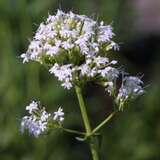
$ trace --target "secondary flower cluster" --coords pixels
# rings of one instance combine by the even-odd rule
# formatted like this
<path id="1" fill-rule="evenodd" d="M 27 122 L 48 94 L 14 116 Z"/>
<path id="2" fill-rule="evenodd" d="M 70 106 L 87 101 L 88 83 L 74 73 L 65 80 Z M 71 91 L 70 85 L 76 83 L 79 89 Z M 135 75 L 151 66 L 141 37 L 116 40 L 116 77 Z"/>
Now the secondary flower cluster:
<path id="1" fill-rule="evenodd" d="M 26 105 L 26 110 L 28 110 L 29 115 L 22 118 L 21 125 L 21 132 L 23 133 L 25 129 L 28 129 L 30 134 L 35 135 L 33 136 L 37 137 L 41 134 L 49 130 L 49 129 L 51 125 L 55 127 L 57 127 L 61 124 L 64 119 L 64 113 L 62 108 L 60 107 L 57 112 L 54 112 L 53 115 L 47 112 L 44 107 L 42 108 L 41 109 L 40 103 L 33 101 L 27 106 Z"/>
<path id="2" fill-rule="evenodd" d="M 126 77 L 122 79 L 122 84 L 118 94 L 116 100 L 119 105 L 119 109 L 120 109 L 124 110 L 123 109 L 124 104 L 128 102 L 128 101 L 133 99 L 140 95 L 142 95 L 144 93 L 144 89 L 142 87 L 143 83 L 138 77 L 130 76 L 126 76 Z"/>
<path id="3" fill-rule="evenodd" d="M 126 76 L 122 79 L 122 83 L 120 89 L 117 86 L 116 80 L 120 77 L 121 72 L 115 66 L 118 62 L 114 60 L 110 61 L 108 57 L 108 51 L 112 49 L 119 50 L 119 46 L 113 41 L 114 33 L 111 25 L 105 25 L 103 21 L 100 23 L 86 16 L 82 15 L 74 14 L 73 12 L 65 13 L 58 9 L 56 15 L 51 16 L 50 14 L 45 23 L 41 23 L 35 35 L 28 48 L 27 52 L 21 55 L 23 59 L 23 63 L 28 62 L 31 60 L 40 62 L 42 64 L 47 64 L 49 67 L 49 72 L 54 75 L 62 82 L 62 86 L 67 89 L 71 89 L 75 85 L 80 85 L 90 81 L 93 81 L 104 85 L 107 91 L 110 95 L 114 95 L 118 104 L 122 106 L 126 102 L 130 99 L 132 99 L 139 95 L 143 93 L 142 82 L 138 77 Z"/>

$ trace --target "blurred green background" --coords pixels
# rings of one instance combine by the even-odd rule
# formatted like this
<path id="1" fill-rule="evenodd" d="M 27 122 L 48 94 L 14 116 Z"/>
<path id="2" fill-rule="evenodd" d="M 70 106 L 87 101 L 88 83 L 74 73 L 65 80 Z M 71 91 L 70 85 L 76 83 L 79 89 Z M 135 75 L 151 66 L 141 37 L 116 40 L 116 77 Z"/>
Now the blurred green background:
<path id="1" fill-rule="evenodd" d="M 53 111 L 62 106 L 66 114 L 66 120 L 64 125 L 69 128 L 78 129 L 83 130 L 83 124 L 79 112 L 78 103 L 74 91 L 67 91 L 62 88 L 54 77 L 50 75 L 44 67 L 36 63 L 22 64 L 22 60 L 19 58 L 20 54 L 26 51 L 29 41 L 32 37 L 38 26 L 49 14 L 54 14 L 59 7 L 65 11 L 73 11 L 79 14 L 85 14 L 99 19 L 103 19 L 106 23 L 112 23 L 116 36 L 116 41 L 120 43 L 121 49 L 119 53 L 112 54 L 126 70 L 134 75 L 144 73 L 143 79 L 146 85 L 150 85 L 146 89 L 146 93 L 134 102 L 122 113 L 116 116 L 109 125 L 102 129 L 103 139 L 101 149 L 102 160 L 160 160 L 160 66 L 160 21 L 159 17 L 160 13 L 160 5 L 159 1 L 153 0 L 81 0 L 82 1 L 74 0 L 44 0 L 0 0 L 0 160 L 91 160 L 90 154 L 87 144 L 76 141 L 73 135 L 54 131 L 50 135 L 36 139 L 27 134 L 21 135 L 19 131 L 20 121 L 21 117 L 25 114 L 25 106 L 32 100 L 40 100 L 43 105 L 46 106 L 48 111 Z M 101 121 L 112 109 L 111 100 L 104 92 L 104 89 L 98 86 L 91 85 L 84 89 L 84 94 L 86 98 L 89 114 L 92 120 L 93 127 Z"/>

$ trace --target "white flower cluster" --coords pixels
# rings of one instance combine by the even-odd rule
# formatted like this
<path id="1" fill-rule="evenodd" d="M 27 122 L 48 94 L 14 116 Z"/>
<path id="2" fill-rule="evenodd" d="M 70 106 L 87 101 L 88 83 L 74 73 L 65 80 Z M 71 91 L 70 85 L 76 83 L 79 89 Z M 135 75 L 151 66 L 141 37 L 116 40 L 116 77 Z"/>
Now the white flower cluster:
<path id="1" fill-rule="evenodd" d="M 109 63 L 108 58 L 101 56 L 102 53 L 106 54 L 107 51 L 111 49 L 119 49 L 118 45 L 112 40 L 113 36 L 115 35 L 112 31 L 112 27 L 109 25 L 104 25 L 103 21 L 100 24 L 92 19 L 86 16 L 82 15 L 78 15 L 71 12 L 69 13 L 65 13 L 59 10 L 58 10 L 55 16 L 49 15 L 45 23 L 41 23 L 35 35 L 28 48 L 27 52 L 21 55 L 24 63 L 30 60 L 37 61 L 41 63 L 48 63 L 49 65 L 53 65 L 49 71 L 55 75 L 61 81 L 64 88 L 70 89 L 73 85 L 74 78 L 75 72 L 81 72 L 80 75 L 87 75 L 87 72 L 89 77 L 94 77 L 99 71 L 98 71 L 102 66 L 105 67 L 105 64 Z M 93 68 L 91 65 L 93 64 L 88 64 L 87 61 L 91 61 L 94 60 L 96 64 Z"/>
<path id="2" fill-rule="evenodd" d="M 129 97 L 136 97 L 136 95 L 139 95 L 139 92 L 143 93 L 142 83 L 139 83 L 138 77 L 126 77 L 122 80 L 123 82 L 122 87 L 117 91 L 116 82 L 120 75 L 120 71 L 113 66 L 118 62 L 114 60 L 110 61 L 107 55 L 109 50 L 119 50 L 119 46 L 113 41 L 114 33 L 111 25 L 105 25 L 103 21 L 100 23 L 84 15 L 79 15 L 72 12 L 65 13 L 59 9 L 55 15 L 51 16 L 50 14 L 45 23 L 41 23 L 35 35 L 28 48 L 27 52 L 21 55 L 23 59 L 23 63 L 28 62 L 31 60 L 40 62 L 40 63 L 49 65 L 49 72 L 54 75 L 62 82 L 62 86 L 67 89 L 71 89 L 75 85 L 92 81 L 101 84 L 105 86 L 108 93 L 117 97 L 119 103 L 126 102 Z"/>
<path id="3" fill-rule="evenodd" d="M 49 129 L 49 123 L 55 123 L 60 124 L 64 119 L 64 113 L 62 108 L 60 107 L 56 113 L 55 111 L 53 116 L 44 109 L 46 108 L 41 108 L 39 103 L 38 102 L 32 101 L 27 107 L 26 105 L 26 110 L 28 110 L 29 114 L 29 116 L 25 116 L 22 118 L 21 125 L 21 132 L 23 133 L 25 129 L 28 129 L 30 134 L 34 135 L 36 137 L 43 133 Z"/>

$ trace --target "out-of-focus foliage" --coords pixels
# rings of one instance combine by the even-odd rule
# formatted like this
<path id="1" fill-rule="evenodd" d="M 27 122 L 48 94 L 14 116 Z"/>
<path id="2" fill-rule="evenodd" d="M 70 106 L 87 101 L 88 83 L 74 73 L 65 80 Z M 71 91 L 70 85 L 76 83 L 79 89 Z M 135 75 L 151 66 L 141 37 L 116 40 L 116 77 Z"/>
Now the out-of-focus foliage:
<path id="1" fill-rule="evenodd" d="M 65 126 L 77 129 L 83 129 L 83 126 L 79 111 L 77 100 L 73 92 L 67 91 L 60 87 L 59 83 L 48 72 L 43 66 L 33 63 L 23 65 L 19 55 L 26 51 L 30 39 L 33 35 L 39 24 L 42 20 L 48 16 L 48 13 L 54 13 L 58 7 L 66 11 L 72 10 L 80 14 L 84 14 L 103 20 L 108 23 L 113 23 L 119 41 L 123 43 L 121 52 L 113 56 L 118 57 L 121 64 L 128 65 L 127 70 L 133 72 L 145 72 L 144 79 L 146 83 L 151 85 L 146 90 L 145 95 L 138 99 L 133 103 L 122 113 L 116 116 L 111 123 L 102 130 L 104 135 L 101 147 L 101 153 L 102 157 L 106 157 L 111 160 L 159 160 L 160 158 L 160 106 L 160 82 L 159 76 L 160 59 L 158 55 L 160 54 L 160 48 L 156 45 L 159 41 L 158 32 L 156 38 L 149 37 L 147 40 L 139 35 L 135 36 L 131 29 L 132 24 L 130 19 L 134 20 L 134 11 L 129 8 L 127 1 L 121 0 L 117 1 L 109 0 L 83 0 L 79 1 L 67 0 L 60 1 L 54 0 L 1 0 L 0 3 L 0 160 L 7 160 L 69 160 L 73 159 L 82 160 L 86 160 L 90 159 L 89 150 L 86 144 L 76 141 L 74 137 L 65 133 L 54 131 L 49 135 L 36 139 L 27 134 L 21 135 L 19 131 L 20 118 L 24 115 L 25 110 L 24 106 L 32 99 L 39 100 L 46 106 L 49 111 L 55 110 L 61 105 L 66 113 L 66 118 Z M 92 120 L 93 127 L 98 123 L 110 112 L 112 107 L 110 99 L 106 96 L 101 88 L 92 85 L 86 88 L 85 95 L 88 107 L 89 114 Z M 144 44 L 144 46 L 139 48 L 140 44 Z M 141 38 L 141 42 L 136 40 Z"/>

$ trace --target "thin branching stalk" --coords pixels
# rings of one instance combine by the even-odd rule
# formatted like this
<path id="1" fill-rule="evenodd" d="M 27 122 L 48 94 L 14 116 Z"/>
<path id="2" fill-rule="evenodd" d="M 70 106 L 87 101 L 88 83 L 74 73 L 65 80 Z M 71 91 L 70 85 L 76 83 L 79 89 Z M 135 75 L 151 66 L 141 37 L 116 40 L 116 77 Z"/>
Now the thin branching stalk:
<path id="1" fill-rule="evenodd" d="M 73 134 L 86 136 L 85 135 L 87 134 L 85 132 L 81 132 L 79 131 L 66 128 L 62 128 L 63 131 Z"/>
<path id="2" fill-rule="evenodd" d="M 88 136 L 92 136 L 93 135 L 102 128 L 105 124 L 109 122 L 118 111 L 115 111 L 113 112 L 104 120 L 94 129 L 92 131 L 90 135 Z"/>

